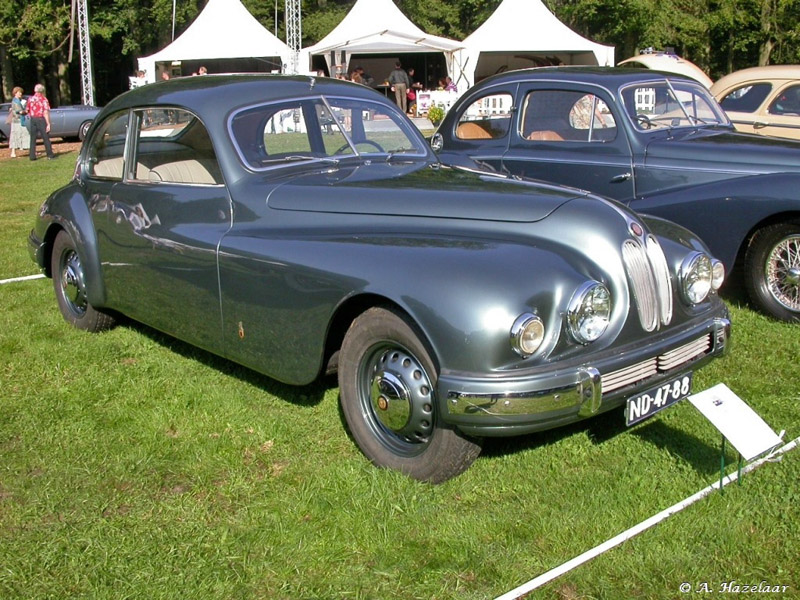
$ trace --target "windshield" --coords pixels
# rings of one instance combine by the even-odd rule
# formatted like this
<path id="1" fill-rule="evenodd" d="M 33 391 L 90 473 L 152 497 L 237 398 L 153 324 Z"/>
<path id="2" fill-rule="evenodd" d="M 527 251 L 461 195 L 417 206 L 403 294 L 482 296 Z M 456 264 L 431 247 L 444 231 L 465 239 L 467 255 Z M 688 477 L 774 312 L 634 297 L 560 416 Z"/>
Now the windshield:
<path id="1" fill-rule="evenodd" d="M 702 86 L 683 80 L 646 81 L 622 89 L 622 99 L 628 115 L 638 130 L 650 131 L 668 128 L 693 127 L 700 125 L 729 125 L 730 121 L 718 104 Z"/>
<path id="2" fill-rule="evenodd" d="M 250 168 L 258 170 L 298 162 L 313 161 L 336 162 L 342 159 L 363 156 L 392 158 L 398 155 L 409 156 L 427 156 L 427 148 L 420 136 L 402 115 L 381 104 L 340 98 L 305 98 L 250 108 L 236 113 L 231 120 L 231 131 L 240 156 Z"/>

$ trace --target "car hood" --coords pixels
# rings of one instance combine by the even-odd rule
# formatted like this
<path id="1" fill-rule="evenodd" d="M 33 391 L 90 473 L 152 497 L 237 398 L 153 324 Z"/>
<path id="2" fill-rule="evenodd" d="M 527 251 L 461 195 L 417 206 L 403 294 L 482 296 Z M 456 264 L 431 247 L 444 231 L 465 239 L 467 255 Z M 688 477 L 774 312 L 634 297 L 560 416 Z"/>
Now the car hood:
<path id="1" fill-rule="evenodd" d="M 800 143 L 792 140 L 709 129 L 701 129 L 678 133 L 668 137 L 660 136 L 649 143 L 646 149 L 646 162 L 661 161 L 667 159 L 685 164 L 694 168 L 716 165 L 725 169 L 745 173 L 769 173 L 779 171 L 800 171 Z"/>
<path id="2" fill-rule="evenodd" d="M 364 214 L 521 222 L 541 221 L 567 201 L 585 194 L 575 190 L 515 179 L 505 175 L 483 173 L 437 165 L 415 163 L 372 163 L 349 167 L 338 167 L 295 176 L 273 190 L 268 197 L 268 204 L 272 209 L 355 214 Z"/>

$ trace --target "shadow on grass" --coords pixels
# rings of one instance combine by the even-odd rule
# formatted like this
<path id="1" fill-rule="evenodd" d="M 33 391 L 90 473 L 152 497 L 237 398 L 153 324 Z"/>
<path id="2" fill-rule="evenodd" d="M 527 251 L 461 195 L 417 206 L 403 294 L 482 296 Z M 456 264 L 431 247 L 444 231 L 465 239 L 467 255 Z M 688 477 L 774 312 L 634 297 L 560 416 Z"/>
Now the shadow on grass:
<path id="1" fill-rule="evenodd" d="M 655 420 L 645 426 L 635 429 L 632 434 L 660 449 L 679 457 L 689 464 L 698 472 L 704 474 L 711 474 L 719 472 L 720 458 L 720 446 L 714 446 L 684 431 L 676 429 L 661 421 Z M 731 463 L 735 462 L 734 454 L 726 451 L 726 462 Z"/>
<path id="2" fill-rule="evenodd" d="M 588 419 L 554 429 L 513 437 L 486 438 L 481 455 L 488 457 L 496 457 L 514 453 L 524 450 L 541 448 L 560 442 L 564 439 L 580 433 L 585 433 L 594 444 L 601 444 L 628 430 L 625 424 L 622 408 L 609 411 Z"/>
<path id="3" fill-rule="evenodd" d="M 337 386 L 336 377 L 324 376 L 305 386 L 297 386 L 283 383 L 232 361 L 170 336 L 148 326 L 121 316 L 119 326 L 129 328 L 147 337 L 156 343 L 187 359 L 194 360 L 208 367 L 245 382 L 269 394 L 294 405 L 311 407 L 319 404 L 323 399 L 327 390 Z"/>
<path id="4" fill-rule="evenodd" d="M 554 429 L 522 436 L 506 438 L 486 438 L 481 456 L 487 457 L 499 457 L 525 450 L 533 450 L 546 447 L 559 442 L 576 434 L 585 434 L 594 445 L 601 445 L 621 434 L 635 435 L 643 441 L 681 458 L 700 473 L 709 474 L 718 472 L 720 451 L 718 446 L 713 446 L 695 436 L 675 428 L 659 420 L 650 420 L 631 429 L 626 426 L 622 407 L 577 423 Z M 734 462 L 734 457 L 731 453 L 727 458 L 728 462 Z"/>

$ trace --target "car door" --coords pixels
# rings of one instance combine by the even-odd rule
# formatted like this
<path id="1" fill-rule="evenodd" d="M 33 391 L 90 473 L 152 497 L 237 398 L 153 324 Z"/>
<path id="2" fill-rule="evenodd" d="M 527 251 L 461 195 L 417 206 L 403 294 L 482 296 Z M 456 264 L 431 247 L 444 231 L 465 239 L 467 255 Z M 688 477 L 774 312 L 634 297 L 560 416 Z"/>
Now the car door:
<path id="1" fill-rule="evenodd" d="M 761 135 L 784 137 L 795 139 L 800 139 L 800 84 L 792 82 L 776 82 L 776 90 L 765 103 L 762 114 L 754 125 L 755 132 Z"/>
<path id="2" fill-rule="evenodd" d="M 768 81 L 748 81 L 717 95 L 719 102 L 738 131 L 749 133 L 760 133 L 765 124 L 766 109 L 774 95 L 773 84 Z"/>
<path id="3" fill-rule="evenodd" d="M 92 213 L 97 233 L 102 272 L 109 306 L 137 320 L 204 348 L 218 350 L 221 342 L 221 320 L 217 271 L 217 245 L 231 224 L 231 205 L 208 134 L 202 122 L 187 110 L 133 110 L 126 125 L 129 132 L 123 162 L 118 158 L 107 161 L 101 152 L 89 152 L 101 156 L 90 168 L 95 175 L 88 180 L 93 199 Z M 124 163 L 124 170 L 120 173 L 118 165 Z"/>
<path id="4" fill-rule="evenodd" d="M 630 147 L 624 131 L 618 124 L 622 121 L 613 111 L 604 91 L 593 86 L 555 82 L 531 82 L 520 86 L 517 98 L 516 120 L 510 134 L 509 148 L 503 156 L 502 167 L 511 173 L 584 189 L 614 198 L 623 199 L 633 196 L 634 186 Z"/>
<path id="5" fill-rule="evenodd" d="M 486 89 L 478 96 L 470 100 L 461 111 L 458 118 L 454 123 L 452 131 L 448 131 L 446 136 L 448 141 L 446 148 L 442 155 L 447 162 L 457 163 L 458 157 L 467 157 L 498 170 L 502 168 L 503 155 L 507 151 L 510 132 L 512 128 L 514 96 L 516 89 L 516 83 L 500 86 L 494 86 Z"/>

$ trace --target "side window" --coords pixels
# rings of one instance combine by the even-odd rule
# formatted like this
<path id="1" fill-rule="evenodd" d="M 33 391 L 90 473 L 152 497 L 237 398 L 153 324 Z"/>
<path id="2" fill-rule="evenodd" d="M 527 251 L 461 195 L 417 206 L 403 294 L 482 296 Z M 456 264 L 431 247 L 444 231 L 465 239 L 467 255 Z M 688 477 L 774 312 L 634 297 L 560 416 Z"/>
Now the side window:
<path id="1" fill-rule="evenodd" d="M 778 115 L 790 115 L 795 116 L 800 115 L 800 86 L 794 85 L 783 90 L 768 108 L 768 113 Z"/>
<path id="2" fill-rule="evenodd" d="M 605 102 L 593 94 L 588 94 L 576 91 L 558 90 L 538 90 L 529 93 L 523 103 L 520 134 L 525 140 L 559 142 L 603 142 L 615 139 L 617 130 L 614 118 Z"/>
<path id="3" fill-rule="evenodd" d="M 498 139 L 506 136 L 510 128 L 513 100 L 511 95 L 507 93 L 500 93 L 483 97 L 470 104 L 460 117 L 456 129 L 456 137 L 465 140 L 488 139 Z"/>
<path id="4" fill-rule="evenodd" d="M 114 180 L 122 180 L 124 169 L 124 153 L 129 113 L 126 111 L 112 115 L 105 120 L 96 131 L 90 142 L 87 152 L 88 164 L 88 175 L 95 177 Z"/>
<path id="5" fill-rule="evenodd" d="M 719 101 L 725 111 L 748 113 L 753 113 L 759 108 L 772 89 L 771 83 L 767 82 L 759 82 L 761 83 L 750 84 L 736 88 Z"/>
<path id="6" fill-rule="evenodd" d="M 132 172 L 128 175 L 132 179 L 143 181 L 199 185 L 211 185 L 223 183 L 221 173 L 207 129 L 192 113 L 181 109 L 163 108 L 155 108 L 135 111 L 136 132 L 135 159 L 129 166 Z"/>

